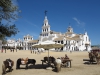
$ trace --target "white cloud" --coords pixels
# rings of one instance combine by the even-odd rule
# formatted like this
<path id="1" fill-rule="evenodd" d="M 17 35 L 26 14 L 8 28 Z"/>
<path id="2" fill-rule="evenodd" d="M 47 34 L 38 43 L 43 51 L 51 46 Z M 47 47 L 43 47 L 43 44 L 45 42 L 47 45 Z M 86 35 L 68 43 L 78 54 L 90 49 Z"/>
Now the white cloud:
<path id="1" fill-rule="evenodd" d="M 77 22 L 77 26 L 84 27 L 85 25 L 86 24 L 75 17 L 73 19 Z"/>
<path id="2" fill-rule="evenodd" d="M 74 17 L 73 19 L 79 24 L 80 24 L 80 21 L 76 18 Z"/>
<path id="3" fill-rule="evenodd" d="M 28 24 L 33 26 L 37 28 L 40 28 L 35 24 L 34 24 L 28 20 L 26 19 L 23 20 L 28 23 Z"/>

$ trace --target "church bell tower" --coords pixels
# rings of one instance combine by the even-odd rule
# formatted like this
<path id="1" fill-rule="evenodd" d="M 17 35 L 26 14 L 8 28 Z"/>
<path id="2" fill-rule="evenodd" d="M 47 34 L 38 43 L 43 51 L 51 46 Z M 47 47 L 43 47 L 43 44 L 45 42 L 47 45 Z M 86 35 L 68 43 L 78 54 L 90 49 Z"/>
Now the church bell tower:
<path id="1" fill-rule="evenodd" d="M 48 22 L 47 15 L 47 11 L 45 11 L 45 16 L 42 28 L 42 32 L 41 36 L 46 37 L 48 37 L 50 34 L 50 26 Z"/>

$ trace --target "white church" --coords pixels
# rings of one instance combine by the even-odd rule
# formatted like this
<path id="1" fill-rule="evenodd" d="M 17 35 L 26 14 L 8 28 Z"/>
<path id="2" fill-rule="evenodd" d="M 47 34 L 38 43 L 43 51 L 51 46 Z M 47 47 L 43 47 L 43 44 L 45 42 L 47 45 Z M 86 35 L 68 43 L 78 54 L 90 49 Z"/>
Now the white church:
<path id="1" fill-rule="evenodd" d="M 13 39 L 7 40 L 7 44 L 5 45 L 10 46 L 12 46 L 16 48 L 18 46 L 24 47 L 23 48 L 23 50 L 35 50 L 32 46 L 32 45 L 42 42 L 47 41 L 47 40 L 56 42 L 64 45 L 65 46 L 61 48 L 58 50 L 67 51 L 90 51 L 91 49 L 91 42 L 89 37 L 86 31 L 84 34 L 80 34 L 74 33 L 73 28 L 70 26 L 68 27 L 65 33 L 58 32 L 54 31 L 51 31 L 49 22 L 48 21 L 47 16 L 45 16 L 44 21 L 42 28 L 42 31 L 38 39 L 39 40 L 34 40 L 32 35 L 31 37 L 29 34 L 25 36 L 24 36 L 22 40 L 21 39 L 15 40 Z"/>

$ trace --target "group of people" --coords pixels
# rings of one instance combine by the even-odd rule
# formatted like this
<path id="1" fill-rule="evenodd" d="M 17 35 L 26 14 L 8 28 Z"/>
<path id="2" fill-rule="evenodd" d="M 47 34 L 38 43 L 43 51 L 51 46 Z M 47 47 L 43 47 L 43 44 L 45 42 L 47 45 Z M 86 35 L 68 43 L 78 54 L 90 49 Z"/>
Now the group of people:
<path id="1" fill-rule="evenodd" d="M 40 53 L 44 51 L 40 50 L 42 51 L 38 50 L 31 50 L 31 53 L 36 54 L 42 54 Z"/>
<path id="2" fill-rule="evenodd" d="M 14 49 L 10 49 L 11 52 L 14 52 Z"/>
<path id="3" fill-rule="evenodd" d="M 4 52 L 5 54 L 8 49 L 3 49 L 2 47 L 1 53 L 3 53 Z M 10 49 L 10 52 L 14 52 L 16 50 L 14 49 Z M 17 48 L 16 51 L 17 53 Z"/>

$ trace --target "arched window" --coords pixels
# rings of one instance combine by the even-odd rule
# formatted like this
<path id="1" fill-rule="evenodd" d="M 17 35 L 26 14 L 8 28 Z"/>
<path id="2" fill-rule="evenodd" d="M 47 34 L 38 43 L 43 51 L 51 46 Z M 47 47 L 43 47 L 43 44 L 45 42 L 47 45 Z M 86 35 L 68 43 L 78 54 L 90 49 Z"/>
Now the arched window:
<path id="1" fill-rule="evenodd" d="M 66 43 L 67 45 L 67 40 Z"/>
<path id="2" fill-rule="evenodd" d="M 74 50 L 75 52 L 75 48 L 74 46 Z"/>
<path id="3" fill-rule="evenodd" d="M 63 40 L 62 39 L 61 44 L 63 44 Z"/>
<path id="4" fill-rule="evenodd" d="M 69 44 L 70 46 L 70 42 L 69 40 Z"/>
<path id="5" fill-rule="evenodd" d="M 60 43 L 60 41 L 57 42 Z"/>
<path id="6" fill-rule="evenodd" d="M 86 36 L 86 40 L 87 42 L 87 38 Z"/>
<path id="7" fill-rule="evenodd" d="M 73 51 L 73 46 L 72 49 Z"/>
<path id="8" fill-rule="evenodd" d="M 76 47 L 76 51 L 78 51 L 77 45 Z"/>
<path id="9" fill-rule="evenodd" d="M 47 30 L 48 32 L 48 27 Z"/>
<path id="10" fill-rule="evenodd" d="M 83 42 L 82 40 L 82 44 L 83 46 Z"/>
<path id="11" fill-rule="evenodd" d="M 70 45 L 69 48 L 70 50 Z"/>
<path id="12" fill-rule="evenodd" d="M 67 31 L 70 32 L 70 30 Z"/>

